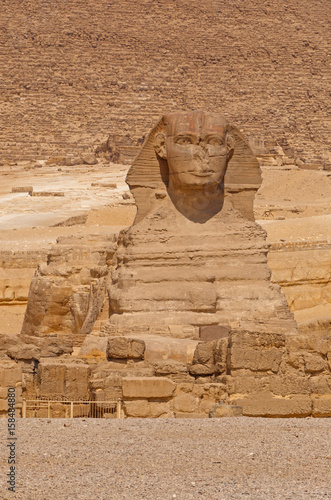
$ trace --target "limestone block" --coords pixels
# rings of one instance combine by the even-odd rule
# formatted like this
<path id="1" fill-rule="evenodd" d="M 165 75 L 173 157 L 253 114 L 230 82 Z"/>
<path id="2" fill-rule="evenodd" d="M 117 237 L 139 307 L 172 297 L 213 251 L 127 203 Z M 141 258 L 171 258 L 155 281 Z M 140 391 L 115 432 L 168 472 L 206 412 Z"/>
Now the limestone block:
<path id="1" fill-rule="evenodd" d="M 7 343 L 8 344 L 7 353 L 10 358 L 17 360 L 38 360 L 42 357 L 53 357 L 71 353 L 73 349 L 72 345 L 72 341 L 58 337 L 50 337 L 46 339 L 42 338 L 33 337 L 26 335 L 21 335 L 19 336 L 11 337 Z"/>
<path id="2" fill-rule="evenodd" d="M 89 399 L 88 381 L 89 383 L 89 367 L 86 365 L 76 365 L 72 364 L 67 366 L 66 375 L 65 394 L 68 398 L 73 399 Z"/>
<path id="3" fill-rule="evenodd" d="M 5 354 L 7 354 L 7 350 L 15 344 L 17 340 L 17 336 L 13 336 L 4 334 L 0 334 L 0 353 Z M 1 369 L 1 364 L 0 367 Z"/>
<path id="4" fill-rule="evenodd" d="M 209 417 L 212 418 L 233 417 L 241 417 L 243 414 L 243 410 L 241 406 L 237 405 L 229 405 L 222 403 L 218 403 L 211 408 L 209 412 Z"/>
<path id="5" fill-rule="evenodd" d="M 275 397 L 269 392 L 263 392 L 249 395 L 245 398 L 241 397 L 232 397 L 230 402 L 243 407 L 243 416 L 270 417 L 305 417 L 311 414 L 312 406 L 312 402 L 309 395 L 296 395 L 288 397 Z"/>
<path id="6" fill-rule="evenodd" d="M 0 386 L 3 387 L 15 387 L 18 382 L 21 382 L 22 378 L 22 373 L 21 366 L 20 366 L 15 363 L 11 364 L 4 364 L 0 365 Z"/>
<path id="7" fill-rule="evenodd" d="M 199 399 L 187 393 L 182 393 L 178 395 L 173 399 L 173 404 L 175 413 L 180 412 L 185 413 L 193 413 L 198 411 L 199 405 Z"/>
<path id="8" fill-rule="evenodd" d="M 317 354 L 307 353 L 305 355 L 304 353 L 305 371 L 308 373 L 313 373 L 320 372 L 327 369 L 327 364 L 326 360 L 322 358 L 323 357 Z"/>
<path id="9" fill-rule="evenodd" d="M 0 412 L 7 412 L 8 410 L 8 401 L 6 400 L 0 400 Z"/>
<path id="10" fill-rule="evenodd" d="M 38 369 L 38 379 L 40 386 L 40 394 L 43 396 L 64 395 L 65 393 L 66 368 L 64 364 L 50 363 L 46 361 L 44 362 L 40 362 Z"/>
<path id="11" fill-rule="evenodd" d="M 200 340 L 205 341 L 205 342 L 210 341 L 217 340 L 221 338 L 226 338 L 229 336 L 230 328 L 226 326 L 216 325 L 211 325 L 209 326 L 201 326 L 199 329 L 199 334 Z"/>
<path id="12" fill-rule="evenodd" d="M 190 339 L 181 339 L 166 337 L 162 337 L 154 335 L 135 335 L 134 338 L 139 338 L 144 341 L 146 346 L 144 355 L 144 359 L 149 362 L 154 363 L 163 360 L 174 360 L 185 364 L 192 363 L 194 352 L 198 342 Z"/>
<path id="13" fill-rule="evenodd" d="M 193 359 L 193 363 L 189 370 L 192 375 L 210 375 L 214 373 L 221 373 L 226 370 L 228 346 L 228 338 L 222 338 L 220 339 L 208 342 L 202 342 L 197 345 Z"/>
<path id="14" fill-rule="evenodd" d="M 201 411 L 208 414 L 208 416 L 210 411 L 215 405 L 215 398 L 208 395 L 203 395 L 202 399 L 200 401 L 199 407 L 200 411 Z"/>
<path id="15" fill-rule="evenodd" d="M 127 377 L 123 379 L 122 386 L 123 394 L 123 398 L 135 398 L 139 399 L 146 398 L 171 398 L 175 390 L 176 384 L 170 380 L 164 377 Z"/>
<path id="16" fill-rule="evenodd" d="M 285 334 L 279 333 L 257 333 L 249 331 L 235 330 L 230 331 L 230 337 L 232 345 L 238 345 L 252 347 L 257 347 L 257 346 L 266 348 L 277 347 L 275 348 L 284 347 L 287 338 Z"/>
<path id="17" fill-rule="evenodd" d="M 281 362 L 284 351 L 285 341 L 285 335 L 278 333 L 259 333 L 237 330 L 239 331 L 231 331 L 230 336 L 230 346 L 229 366 L 230 370 L 247 369 L 254 371 L 270 371 L 277 372 Z"/>
<path id="18" fill-rule="evenodd" d="M 11 191 L 13 193 L 22 193 L 26 192 L 29 193 L 33 191 L 33 186 L 15 186 L 17 187 L 13 187 Z"/>
<path id="19" fill-rule="evenodd" d="M 230 370 L 249 369 L 253 371 L 270 371 L 277 372 L 283 355 L 283 350 L 279 348 L 273 347 L 267 349 L 262 347 L 256 349 L 235 344 L 231 347 L 230 364 Z"/>
<path id="20" fill-rule="evenodd" d="M 212 375 L 215 373 L 215 369 L 214 365 L 206 365 L 198 364 L 198 363 L 191 366 L 189 371 L 191 375 L 203 376 L 206 375 Z"/>
<path id="21" fill-rule="evenodd" d="M 34 416 L 38 418 L 47 418 L 48 416 L 48 409 L 46 408 L 40 408 L 34 412 Z"/>
<path id="22" fill-rule="evenodd" d="M 252 375 L 245 374 L 241 376 L 228 377 L 226 383 L 226 389 L 229 395 L 236 394 L 247 394 L 260 392 L 264 390 L 268 390 L 269 388 L 268 382 L 265 377 L 259 377 Z"/>
<path id="23" fill-rule="evenodd" d="M 7 399 L 8 393 L 8 389 L 4 387 L 0 387 L 0 399 Z"/>
<path id="24" fill-rule="evenodd" d="M 53 357 L 60 356 L 63 354 L 71 354 L 73 351 L 73 341 L 74 340 L 60 337 L 55 336 L 49 337 L 41 339 L 40 345 L 41 351 L 41 357 Z"/>
<path id="25" fill-rule="evenodd" d="M 197 363 L 204 365 L 214 365 L 214 342 L 202 342 L 197 345 L 194 355 L 193 362 L 199 364 Z"/>
<path id="26" fill-rule="evenodd" d="M 174 414 L 170 407 L 170 402 L 149 401 L 149 412 L 148 417 L 153 418 L 171 418 L 175 415 Z"/>
<path id="27" fill-rule="evenodd" d="M 10 358 L 17 360 L 30 360 L 34 359 L 37 360 L 40 358 L 41 354 L 41 349 L 34 345 L 31 345 L 20 342 L 16 345 L 14 345 L 8 348 L 7 353 Z"/>
<path id="28" fill-rule="evenodd" d="M 314 332 L 313 336 L 309 335 L 307 340 L 308 340 L 309 345 L 310 349 L 318 353 L 323 355 L 327 355 L 328 352 L 331 351 L 331 336 L 329 335 L 323 335 L 324 331 L 319 337 L 318 332 Z"/>
<path id="29" fill-rule="evenodd" d="M 313 395 L 312 398 L 313 406 L 312 413 L 313 417 L 331 417 L 331 395 L 327 395 L 319 396 Z"/>
<path id="30" fill-rule="evenodd" d="M 227 367 L 228 353 L 229 342 L 227 337 L 215 341 L 214 353 L 215 373 L 220 374 L 226 371 Z"/>
<path id="31" fill-rule="evenodd" d="M 224 383 L 214 382 L 216 383 L 206 384 L 206 390 L 208 387 L 208 392 L 211 397 L 217 400 L 219 400 L 226 392 L 226 387 L 225 383 Z"/>
<path id="32" fill-rule="evenodd" d="M 320 395 L 327 394 L 331 394 L 331 375 L 329 374 L 327 375 L 323 375 L 311 376 L 308 380 L 311 393 L 319 394 Z"/>
<path id="33" fill-rule="evenodd" d="M 304 368 L 305 360 L 304 362 L 304 357 L 302 352 L 296 352 L 290 351 L 287 356 L 286 361 L 289 365 L 298 370 L 303 370 Z"/>
<path id="34" fill-rule="evenodd" d="M 58 166 L 65 166 L 66 164 L 66 157 L 64 156 L 52 156 L 46 161 L 46 165 L 51 166 L 57 165 Z"/>
<path id="35" fill-rule="evenodd" d="M 178 362 L 180 361 L 170 360 L 166 360 L 164 361 L 160 361 L 156 363 L 153 364 L 154 369 L 156 375 L 161 375 L 180 374 L 187 373 L 188 371 L 188 367 L 186 363 Z"/>
<path id="36" fill-rule="evenodd" d="M 311 394 L 310 385 L 308 377 L 306 377 L 294 374 L 289 375 L 285 374 L 280 376 L 271 376 L 267 378 L 268 387 L 273 394 L 285 397 L 286 395 L 303 394 Z M 266 378 L 263 379 L 266 380 Z"/>
<path id="37" fill-rule="evenodd" d="M 170 402 L 150 401 L 145 400 L 147 399 L 138 399 L 140 400 L 129 401 L 125 401 L 124 406 L 124 410 L 127 417 L 140 418 L 172 418 L 174 415 L 170 408 Z"/>
<path id="38" fill-rule="evenodd" d="M 286 346 L 289 352 L 297 352 L 301 350 L 307 350 L 310 348 L 309 345 L 309 340 L 307 336 L 305 335 L 290 335 L 286 340 Z"/>
<path id="39" fill-rule="evenodd" d="M 208 414 L 205 412 L 190 413 L 184 412 L 176 412 L 175 414 L 175 418 L 183 418 L 187 419 L 188 418 L 190 419 L 195 418 L 199 419 L 204 418 L 208 418 Z"/>
<path id="40" fill-rule="evenodd" d="M 124 406 L 124 410 L 127 417 L 140 418 L 146 418 L 149 414 L 149 402 L 145 399 L 139 400 L 129 401 L 125 401 Z"/>
<path id="41" fill-rule="evenodd" d="M 79 351 L 79 356 L 88 357 L 94 357 L 106 359 L 107 357 L 107 351 L 108 341 L 107 337 L 100 337 L 93 335 L 87 335 Z"/>
<path id="42" fill-rule="evenodd" d="M 192 382 L 181 382 L 177 384 L 175 391 L 175 395 L 177 395 L 181 393 L 181 392 L 190 393 L 194 392 L 198 386 Z"/>
<path id="43" fill-rule="evenodd" d="M 125 337 L 113 337 L 108 339 L 108 343 L 107 354 L 108 358 L 123 359 L 129 359 L 127 358 L 136 359 L 143 359 L 145 350 L 145 343 L 143 340 Z"/>
<path id="44" fill-rule="evenodd" d="M 66 397 L 73 400 L 82 399 L 88 399 L 89 395 L 88 385 L 89 377 L 89 366 L 83 363 L 66 363 L 43 360 L 39 363 L 38 372 L 38 379 L 40 386 L 40 392 L 42 396 L 52 397 L 57 395 Z"/>
<path id="45" fill-rule="evenodd" d="M 95 157 L 94 153 L 86 153 L 81 155 L 81 159 L 84 164 L 90 165 L 94 165 L 98 163 L 96 156 Z"/>
<path id="46" fill-rule="evenodd" d="M 122 398 L 122 378 L 120 375 L 116 374 L 111 374 L 105 381 L 104 395 L 104 399 L 106 400 L 110 399 L 111 400 L 116 400 L 120 398 Z"/>

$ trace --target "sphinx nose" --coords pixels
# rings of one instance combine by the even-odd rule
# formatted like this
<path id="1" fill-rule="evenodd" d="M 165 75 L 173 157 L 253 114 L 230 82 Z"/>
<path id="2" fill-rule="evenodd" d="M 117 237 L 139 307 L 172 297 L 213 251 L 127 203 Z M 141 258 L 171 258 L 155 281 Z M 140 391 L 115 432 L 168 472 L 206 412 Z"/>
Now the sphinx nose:
<path id="1" fill-rule="evenodd" d="M 203 160 L 208 158 L 208 152 L 206 148 L 204 146 L 200 145 L 197 147 L 196 148 L 194 154 L 194 158 Z"/>

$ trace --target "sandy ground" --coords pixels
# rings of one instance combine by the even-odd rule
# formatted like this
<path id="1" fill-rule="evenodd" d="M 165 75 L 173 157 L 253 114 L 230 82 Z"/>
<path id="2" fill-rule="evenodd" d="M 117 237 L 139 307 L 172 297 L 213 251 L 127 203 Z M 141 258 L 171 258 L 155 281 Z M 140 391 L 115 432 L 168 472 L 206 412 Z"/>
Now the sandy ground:
<path id="1" fill-rule="evenodd" d="M 17 420 L 16 447 L 17 466 L 16 483 L 16 495 L 6 492 L 7 455 L 7 420 L 0 420 L 2 440 L 0 451 L 1 474 L 0 479 L 0 498 L 8 500 L 14 498 L 34 500 L 72 499 L 136 500 L 178 500 L 201 499 L 233 500 L 246 499 L 258 500 L 331 499 L 331 427 L 328 419 L 251 419 L 243 417 L 239 418 L 210 419 L 120 420 L 86 419 L 62 420 L 33 419 Z"/>
<path id="2" fill-rule="evenodd" d="M 0 168 L 1 181 L 0 192 L 0 229 L 15 229 L 45 226 L 50 226 L 60 222 L 70 217 L 83 214 L 94 208 L 99 208 L 111 203 L 115 204 L 122 200 L 122 193 L 129 190 L 124 181 L 128 166 L 110 164 L 106 165 L 63 167 L 59 168 L 55 167 L 29 168 L 21 166 L 5 167 Z M 12 192 L 12 188 L 25 187 L 32 186 L 34 192 L 62 193 L 64 196 L 31 196 L 27 193 L 20 193 Z M 106 185 L 111 183 L 117 184 L 115 189 Z"/>

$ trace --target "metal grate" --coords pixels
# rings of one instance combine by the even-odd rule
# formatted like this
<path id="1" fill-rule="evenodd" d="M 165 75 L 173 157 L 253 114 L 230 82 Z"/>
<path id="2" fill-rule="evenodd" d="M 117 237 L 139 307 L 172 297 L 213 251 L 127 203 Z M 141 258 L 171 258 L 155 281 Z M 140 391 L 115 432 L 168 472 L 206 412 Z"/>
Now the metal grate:
<path id="1" fill-rule="evenodd" d="M 121 418 L 121 411 L 122 403 L 120 399 L 116 401 L 102 401 L 80 400 L 72 401 L 60 398 L 54 399 L 39 398 L 34 400 L 29 400 L 23 399 L 22 412 L 22 417 L 25 418 Z"/>

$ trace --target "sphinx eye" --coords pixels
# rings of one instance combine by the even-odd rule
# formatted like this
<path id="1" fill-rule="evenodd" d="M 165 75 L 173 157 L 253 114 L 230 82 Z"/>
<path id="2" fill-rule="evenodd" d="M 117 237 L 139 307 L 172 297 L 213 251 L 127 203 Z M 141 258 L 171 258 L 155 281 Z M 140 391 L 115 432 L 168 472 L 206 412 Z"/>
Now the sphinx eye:
<path id="1" fill-rule="evenodd" d="M 180 136 L 176 138 L 176 144 L 183 145 L 188 145 L 193 143 L 192 138 L 189 136 Z"/>
<path id="2" fill-rule="evenodd" d="M 221 146 L 223 145 L 223 141 L 221 137 L 215 136 L 211 136 L 213 137 L 208 138 L 208 144 L 214 146 Z"/>

